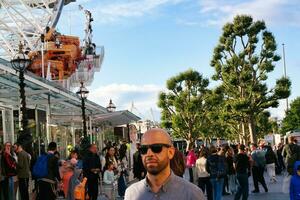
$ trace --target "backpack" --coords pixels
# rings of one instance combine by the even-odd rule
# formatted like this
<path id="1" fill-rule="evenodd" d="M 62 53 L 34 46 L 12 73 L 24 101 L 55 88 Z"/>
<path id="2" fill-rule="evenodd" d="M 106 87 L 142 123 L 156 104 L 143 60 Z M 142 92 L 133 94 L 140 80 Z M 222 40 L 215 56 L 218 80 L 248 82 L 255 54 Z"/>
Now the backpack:
<path id="1" fill-rule="evenodd" d="M 256 161 L 255 159 L 257 166 L 261 167 L 265 167 L 266 163 L 266 159 L 265 156 L 266 152 L 262 150 L 258 150 L 257 152 L 256 150 Z"/>
<path id="2" fill-rule="evenodd" d="M 32 173 L 33 177 L 38 178 L 44 178 L 48 176 L 48 160 L 50 156 L 49 154 L 44 154 L 40 156 L 39 156 L 36 162 L 33 167 Z"/>

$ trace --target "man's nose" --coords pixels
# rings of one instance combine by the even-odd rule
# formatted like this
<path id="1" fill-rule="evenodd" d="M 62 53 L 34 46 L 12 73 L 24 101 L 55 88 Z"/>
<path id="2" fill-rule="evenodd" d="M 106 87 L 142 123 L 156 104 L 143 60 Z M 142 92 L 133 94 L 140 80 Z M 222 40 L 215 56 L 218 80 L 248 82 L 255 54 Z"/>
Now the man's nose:
<path id="1" fill-rule="evenodd" d="M 147 154 L 149 156 L 150 155 L 154 155 L 154 152 L 150 149 L 152 148 L 148 148 L 146 156 Z"/>

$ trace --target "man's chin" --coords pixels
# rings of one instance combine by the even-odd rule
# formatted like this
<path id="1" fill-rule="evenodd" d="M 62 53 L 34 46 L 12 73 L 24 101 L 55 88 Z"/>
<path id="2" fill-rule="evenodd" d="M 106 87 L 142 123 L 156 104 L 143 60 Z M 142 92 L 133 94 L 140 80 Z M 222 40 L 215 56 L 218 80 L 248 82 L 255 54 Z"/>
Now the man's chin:
<path id="1" fill-rule="evenodd" d="M 158 166 L 158 164 L 156 163 L 150 163 L 146 164 L 146 167 L 149 168 L 157 168 Z"/>
<path id="2" fill-rule="evenodd" d="M 160 171 L 156 169 L 151 169 L 147 168 L 147 173 L 151 174 L 152 175 L 156 175 L 160 173 Z"/>

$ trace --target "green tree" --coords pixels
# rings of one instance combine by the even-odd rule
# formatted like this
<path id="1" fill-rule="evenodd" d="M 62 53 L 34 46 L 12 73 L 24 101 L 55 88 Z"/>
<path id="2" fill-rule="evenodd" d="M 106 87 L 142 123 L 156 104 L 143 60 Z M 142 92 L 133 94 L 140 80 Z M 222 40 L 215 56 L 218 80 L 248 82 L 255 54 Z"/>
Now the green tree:
<path id="1" fill-rule="evenodd" d="M 297 97 L 295 100 L 294 99 L 290 105 L 290 108 L 287 113 L 285 118 L 283 119 L 282 128 L 281 132 L 284 133 L 288 132 L 286 131 L 296 130 L 296 129 L 300 130 L 300 97 Z"/>
<path id="2" fill-rule="evenodd" d="M 205 132 L 207 136 L 215 138 L 219 138 L 236 139 L 236 135 L 238 134 L 238 125 L 237 121 L 227 115 L 227 112 L 225 112 L 226 108 L 224 108 L 225 102 L 224 100 L 225 98 L 224 94 L 221 87 L 216 87 L 218 88 L 213 89 L 208 98 L 206 102 L 210 106 L 207 108 L 208 110 L 207 116 L 208 120 L 206 124 L 206 127 Z"/>
<path id="3" fill-rule="evenodd" d="M 257 117 L 256 118 L 256 129 L 257 137 L 260 138 L 264 138 L 264 136 L 268 134 L 273 132 L 273 125 L 271 120 L 270 119 L 270 113 L 268 111 L 264 111 L 264 112 L 259 113 Z"/>
<path id="4" fill-rule="evenodd" d="M 161 126 L 168 129 L 172 132 L 172 136 L 176 138 L 181 138 L 185 139 L 189 143 L 194 142 L 203 132 L 204 127 L 207 120 L 206 116 L 208 111 L 208 105 L 206 101 L 208 97 L 210 92 L 207 88 L 209 81 L 208 79 L 202 77 L 200 73 L 194 70 L 190 69 L 175 76 L 169 79 L 166 84 L 167 92 L 161 92 L 159 96 L 158 106 L 161 108 Z"/>
<path id="5" fill-rule="evenodd" d="M 225 105 L 229 116 L 235 117 L 241 125 L 243 134 L 246 138 L 246 130 L 248 130 L 251 142 L 256 142 L 256 118 L 259 113 L 270 107 L 278 107 L 278 99 L 287 98 L 290 94 L 290 83 L 289 79 L 283 77 L 276 81 L 276 85 L 270 89 L 265 85 L 268 78 L 268 73 L 274 71 L 275 63 L 280 60 L 280 56 L 276 54 L 276 44 L 275 39 L 271 32 L 267 31 L 264 21 L 253 21 L 252 16 L 243 15 L 239 15 L 234 18 L 233 23 L 228 23 L 224 25 L 222 34 L 217 45 L 214 50 L 213 57 L 211 61 L 211 66 L 215 68 L 215 73 L 212 78 L 221 81 L 221 86 L 226 96 Z"/>

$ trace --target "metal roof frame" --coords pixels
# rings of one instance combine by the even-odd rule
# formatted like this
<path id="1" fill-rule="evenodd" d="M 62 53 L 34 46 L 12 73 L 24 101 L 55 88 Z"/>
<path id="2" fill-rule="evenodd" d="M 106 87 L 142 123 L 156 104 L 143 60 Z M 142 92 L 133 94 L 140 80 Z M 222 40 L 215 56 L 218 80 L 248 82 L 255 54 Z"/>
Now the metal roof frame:
<path id="1" fill-rule="evenodd" d="M 57 104 L 68 106 L 69 108 L 80 109 L 81 99 L 74 93 L 62 87 L 58 84 L 47 80 L 37 76 L 31 72 L 27 72 L 25 75 L 26 90 L 27 101 L 27 105 L 44 105 L 48 103 L 48 97 L 50 97 L 50 102 L 51 106 L 57 106 Z M 19 105 L 19 99 L 18 92 L 19 88 L 18 84 L 19 80 L 18 77 L 18 73 L 11 66 L 10 62 L 0 58 L 0 70 L 3 71 L 0 75 L 0 102 L 8 102 L 8 100 L 13 101 L 12 106 L 16 106 Z M 98 114 L 107 113 L 106 108 L 103 107 L 91 101 L 86 100 L 86 106 L 87 112 Z M 51 104 L 52 101 L 55 102 L 55 105 Z"/>
<path id="2" fill-rule="evenodd" d="M 70 125 L 70 123 L 74 123 L 78 124 L 82 123 L 81 112 L 81 98 L 73 92 L 64 88 L 57 83 L 41 78 L 30 72 L 25 72 L 26 94 L 26 103 L 28 108 L 37 108 L 41 110 L 46 110 L 50 102 L 51 123 L 55 123 L 63 125 Z M 19 109 L 20 102 L 19 97 L 19 82 L 18 73 L 11 67 L 11 63 L 5 60 L 0 58 L 0 107 L 4 107 L 11 108 L 15 110 Z M 112 126 L 116 126 L 126 124 L 140 120 L 140 118 L 127 110 L 110 113 L 103 107 L 89 100 L 86 100 L 86 112 L 92 121 L 93 125 L 97 126 L 106 123 Z"/>

